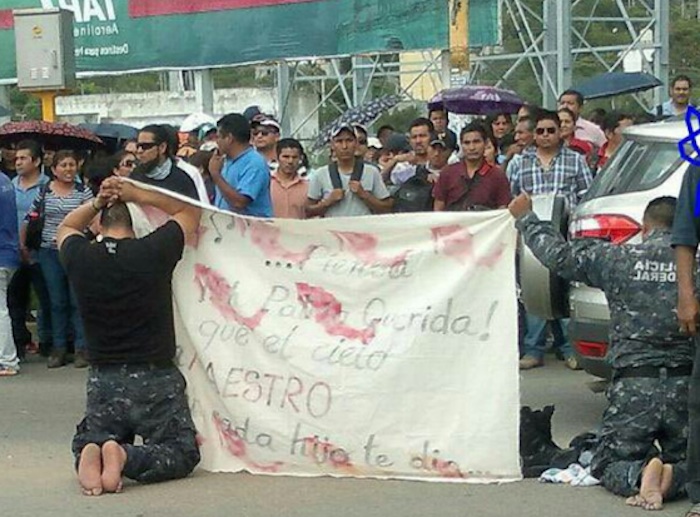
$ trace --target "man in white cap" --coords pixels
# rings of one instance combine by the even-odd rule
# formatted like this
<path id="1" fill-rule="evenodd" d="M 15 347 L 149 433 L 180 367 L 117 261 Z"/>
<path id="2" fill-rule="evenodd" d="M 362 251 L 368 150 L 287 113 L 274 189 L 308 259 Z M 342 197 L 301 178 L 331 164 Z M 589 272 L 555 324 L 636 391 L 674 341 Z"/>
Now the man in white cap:
<path id="1" fill-rule="evenodd" d="M 272 174 L 275 172 L 278 167 L 276 145 L 280 138 L 280 133 L 281 129 L 279 123 L 269 117 L 258 122 L 254 121 L 251 125 L 252 137 L 252 142 L 257 151 L 264 157 Z"/>
<path id="2" fill-rule="evenodd" d="M 329 217 L 356 216 L 390 212 L 394 202 L 382 179 L 378 168 L 356 157 L 357 137 L 353 126 L 349 124 L 341 124 L 331 134 L 331 146 L 336 158 L 335 162 L 319 169 L 312 176 L 309 185 L 306 212 L 308 217 L 320 216 Z"/>

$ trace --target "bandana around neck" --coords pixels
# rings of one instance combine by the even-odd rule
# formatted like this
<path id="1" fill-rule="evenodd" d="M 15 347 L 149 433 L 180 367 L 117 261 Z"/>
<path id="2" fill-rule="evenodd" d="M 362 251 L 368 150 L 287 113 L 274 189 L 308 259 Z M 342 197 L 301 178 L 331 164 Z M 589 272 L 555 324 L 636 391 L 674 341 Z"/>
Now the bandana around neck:
<path id="1" fill-rule="evenodd" d="M 146 177 L 153 180 L 160 181 L 164 180 L 170 173 L 172 165 L 172 161 L 168 158 L 161 165 L 157 166 L 152 170 L 146 173 Z"/>

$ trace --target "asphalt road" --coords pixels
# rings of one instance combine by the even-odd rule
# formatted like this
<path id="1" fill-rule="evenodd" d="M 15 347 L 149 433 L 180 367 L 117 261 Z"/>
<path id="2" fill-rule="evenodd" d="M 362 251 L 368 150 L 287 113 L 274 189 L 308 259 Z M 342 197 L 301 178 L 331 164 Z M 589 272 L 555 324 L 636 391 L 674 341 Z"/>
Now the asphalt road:
<path id="1" fill-rule="evenodd" d="M 180 517 L 234 515 L 240 517 L 402 517 L 435 516 L 446 517 L 565 516 L 587 517 L 648 515 L 643 510 L 624 506 L 624 501 L 599 487 L 583 488 L 541 484 L 532 480 L 501 485 L 466 485 L 413 482 L 314 478 L 268 477 L 239 474 L 215 474 L 199 471 L 186 480 L 145 486 L 127 483 L 125 493 L 92 498 L 81 496 L 72 466 L 70 439 L 83 410 L 85 372 L 68 367 L 58 370 L 47 370 L 43 362 L 33 356 L 18 377 L 0 379 L 0 516 L 150 517 L 155 516 Z M 581 372 L 570 372 L 551 357 L 546 367 L 523 373 L 522 402 L 538 407 L 550 403 L 556 404 L 553 428 L 556 443 L 565 447 L 574 435 L 595 427 L 601 416 L 605 401 L 602 394 L 594 394 L 585 386 L 592 378 Z M 653 516 L 682 516 L 689 506 L 687 500 L 671 504 Z"/>

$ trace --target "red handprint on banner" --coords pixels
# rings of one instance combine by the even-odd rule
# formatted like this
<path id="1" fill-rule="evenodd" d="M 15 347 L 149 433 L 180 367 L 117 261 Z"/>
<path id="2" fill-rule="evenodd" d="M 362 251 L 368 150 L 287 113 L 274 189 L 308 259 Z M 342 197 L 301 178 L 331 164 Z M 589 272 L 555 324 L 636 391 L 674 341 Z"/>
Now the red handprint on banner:
<path id="1" fill-rule="evenodd" d="M 351 254 L 367 265 L 381 265 L 389 267 L 395 267 L 404 264 L 411 250 L 407 250 L 393 257 L 381 257 L 377 254 L 378 240 L 376 236 L 370 233 L 342 231 L 331 231 L 339 240 L 341 244 L 341 249 Z"/>
<path id="2" fill-rule="evenodd" d="M 258 327 L 268 310 L 260 308 L 253 316 L 247 317 L 240 314 L 231 304 L 231 299 L 233 295 L 232 288 L 221 275 L 210 268 L 201 264 L 195 264 L 194 268 L 195 272 L 195 281 L 200 289 L 200 300 L 204 300 L 208 291 L 209 294 L 209 300 L 219 311 L 226 319 L 232 320 L 252 330 Z"/>
<path id="3" fill-rule="evenodd" d="M 336 299 L 334 295 L 320 287 L 312 286 L 306 283 L 296 283 L 297 293 L 298 300 L 305 306 L 310 306 L 313 311 L 315 321 L 320 324 L 328 335 L 343 337 L 353 340 L 358 340 L 367 345 L 375 336 L 377 321 L 373 321 L 371 325 L 363 329 L 358 329 L 345 324 L 342 320 L 342 304 Z"/>

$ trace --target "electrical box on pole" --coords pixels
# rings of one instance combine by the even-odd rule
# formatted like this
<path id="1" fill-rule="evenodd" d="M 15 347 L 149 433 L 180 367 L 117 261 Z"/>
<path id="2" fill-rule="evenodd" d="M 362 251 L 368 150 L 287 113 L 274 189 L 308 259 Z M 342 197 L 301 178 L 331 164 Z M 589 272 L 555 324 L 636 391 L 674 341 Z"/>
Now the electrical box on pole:
<path id="1" fill-rule="evenodd" d="M 41 99 L 43 120 L 55 121 L 55 97 L 61 93 L 73 89 L 76 83 L 73 23 L 73 12 L 66 10 L 54 8 L 50 9 L 26 9 L 13 11 L 15 34 L 18 88 L 23 91 L 32 92 Z"/>
<path id="2" fill-rule="evenodd" d="M 75 86 L 75 59 L 73 25 L 73 13 L 67 10 L 55 9 L 26 9 L 13 11 L 14 19 L 17 62 L 17 76 L 19 89 L 25 91 L 69 90 Z"/>

